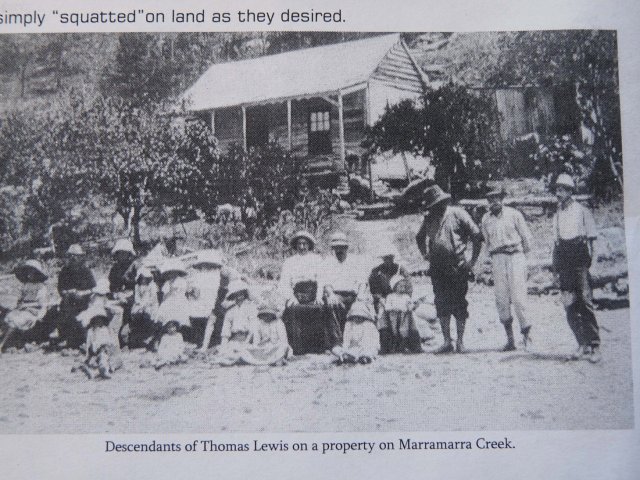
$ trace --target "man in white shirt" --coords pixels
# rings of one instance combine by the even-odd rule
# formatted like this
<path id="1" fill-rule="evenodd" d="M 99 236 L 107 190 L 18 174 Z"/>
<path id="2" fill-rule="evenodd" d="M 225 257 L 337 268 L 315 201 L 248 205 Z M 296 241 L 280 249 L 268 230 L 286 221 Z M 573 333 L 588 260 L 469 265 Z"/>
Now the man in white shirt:
<path id="1" fill-rule="evenodd" d="M 516 349 L 513 331 L 512 307 L 519 324 L 525 347 L 530 341 L 529 333 L 531 328 L 527 312 L 527 262 L 525 254 L 530 251 L 531 233 L 522 214 L 516 209 L 503 205 L 505 194 L 504 190 L 499 189 L 488 192 L 489 210 L 482 218 L 481 231 L 491 260 L 496 302 L 499 318 L 505 329 L 508 341 L 502 351 L 511 351 Z"/>
<path id="2" fill-rule="evenodd" d="M 348 254 L 349 243 L 345 234 L 341 232 L 335 232 L 329 241 L 334 255 L 326 259 L 323 266 L 324 297 L 326 302 L 336 317 L 342 331 L 343 331 L 349 309 L 360 293 L 366 280 L 366 276 L 360 260 L 356 257 Z"/>
<path id="3" fill-rule="evenodd" d="M 599 349 L 600 341 L 598 324 L 594 312 L 589 270 L 593 254 L 593 243 L 597 237 L 596 226 L 591 212 L 572 198 L 575 188 L 574 180 L 567 174 L 560 174 L 556 181 L 556 193 L 559 203 L 558 210 L 553 220 L 555 243 L 553 258 L 554 268 L 559 277 L 559 282 L 568 322 L 579 345 L 578 351 L 571 357 L 575 359 L 587 359 L 594 364 L 602 360 Z"/>

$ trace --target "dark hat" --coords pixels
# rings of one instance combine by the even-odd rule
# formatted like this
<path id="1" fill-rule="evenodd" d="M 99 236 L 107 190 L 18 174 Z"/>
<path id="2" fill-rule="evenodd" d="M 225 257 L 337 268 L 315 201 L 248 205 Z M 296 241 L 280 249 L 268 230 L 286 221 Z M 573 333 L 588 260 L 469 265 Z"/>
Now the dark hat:
<path id="1" fill-rule="evenodd" d="M 430 209 L 437 204 L 450 199 L 451 195 L 445 192 L 437 185 L 433 185 L 425 189 L 423 196 L 422 208 L 426 210 Z"/>
<path id="2" fill-rule="evenodd" d="M 22 282 L 26 282 L 29 273 L 36 273 L 37 281 L 44 282 L 48 277 L 42 264 L 37 260 L 28 260 L 14 269 L 14 273 L 18 279 Z"/>

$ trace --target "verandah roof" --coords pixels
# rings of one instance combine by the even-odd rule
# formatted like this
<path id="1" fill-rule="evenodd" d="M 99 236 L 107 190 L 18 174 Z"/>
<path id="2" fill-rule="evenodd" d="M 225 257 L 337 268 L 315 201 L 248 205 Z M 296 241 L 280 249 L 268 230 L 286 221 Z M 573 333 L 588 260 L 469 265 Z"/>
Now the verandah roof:
<path id="1" fill-rule="evenodd" d="M 398 33 L 324 46 L 298 50 L 246 60 L 212 65 L 181 98 L 187 102 L 187 109 L 193 111 L 208 110 L 239 105 L 247 105 L 266 102 L 278 99 L 302 97 L 344 89 L 364 82 L 368 79 L 392 47 L 401 40 Z"/>

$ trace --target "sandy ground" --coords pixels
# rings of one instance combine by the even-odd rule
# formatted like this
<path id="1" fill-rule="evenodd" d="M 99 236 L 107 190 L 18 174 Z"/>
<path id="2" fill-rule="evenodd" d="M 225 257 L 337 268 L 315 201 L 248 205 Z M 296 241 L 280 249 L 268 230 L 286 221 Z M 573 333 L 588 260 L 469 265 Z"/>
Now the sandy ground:
<path id="1" fill-rule="evenodd" d="M 138 367 L 149 353 L 125 352 L 125 367 L 110 380 L 89 381 L 83 375 L 69 373 L 76 358 L 40 352 L 3 355 L 0 362 L 1 389 L 0 433 L 194 432 L 367 431 L 395 431 L 535 429 L 620 429 L 633 427 L 630 333 L 628 310 L 598 312 L 603 342 L 603 363 L 594 365 L 585 361 L 565 362 L 564 356 L 575 348 L 556 296 L 536 299 L 533 313 L 535 342 L 531 351 L 497 352 L 503 342 L 502 329 L 492 312 L 491 296 L 486 287 L 479 287 L 471 292 L 471 318 L 466 342 L 470 352 L 462 355 L 394 355 L 380 358 L 369 366 L 334 366 L 330 355 L 299 357 L 283 367 L 216 367 L 201 359 L 159 371 Z"/>
<path id="2" fill-rule="evenodd" d="M 443 430 L 625 429 L 634 427 L 629 310 L 599 311 L 597 316 L 601 326 L 603 362 L 595 365 L 584 361 L 568 363 L 565 359 L 576 347 L 557 295 L 530 297 L 534 345 L 527 351 L 500 353 L 505 334 L 497 319 L 492 289 L 482 285 L 472 285 L 469 296 L 470 314 L 466 338 L 467 353 L 442 356 L 426 354 L 382 356 L 369 366 L 335 366 L 330 355 L 302 356 L 281 367 L 217 367 L 202 359 L 193 359 L 187 364 L 157 371 L 139 366 L 153 355 L 139 351 L 124 352 L 125 368 L 115 373 L 112 380 L 87 380 L 81 373 L 69 373 L 77 358 L 39 352 L 1 355 L 0 362 L 0 433 L 84 433 L 235 432 L 418 431 Z M 371 250 L 383 237 L 397 234 L 393 221 L 355 223 L 359 251 Z M 429 288 L 423 284 L 416 289 Z"/>

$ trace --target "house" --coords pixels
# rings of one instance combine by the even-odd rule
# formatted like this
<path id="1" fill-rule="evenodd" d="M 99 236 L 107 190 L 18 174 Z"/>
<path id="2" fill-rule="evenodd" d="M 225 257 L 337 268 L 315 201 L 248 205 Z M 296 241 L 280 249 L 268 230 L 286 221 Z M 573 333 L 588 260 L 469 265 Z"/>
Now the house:
<path id="1" fill-rule="evenodd" d="M 234 143 L 247 149 L 260 146 L 272 141 L 279 143 L 317 168 L 325 168 L 340 172 L 345 172 L 347 160 L 356 159 L 364 153 L 361 146 L 366 126 L 371 125 L 382 115 L 386 106 L 407 99 L 420 97 L 429 80 L 418 66 L 400 35 L 396 33 L 336 44 L 305 49 L 240 61 L 212 65 L 182 96 L 188 111 L 208 122 L 216 136 L 223 151 Z"/>
<path id="2" fill-rule="evenodd" d="M 542 85 L 487 87 L 470 87 L 472 90 L 490 95 L 500 115 L 500 131 L 502 139 L 507 142 L 512 142 L 526 135 L 534 132 L 543 135 L 563 135 L 568 134 L 576 138 L 584 137 L 581 128 L 581 119 L 577 101 L 575 86 L 568 84 L 540 86 Z"/>

